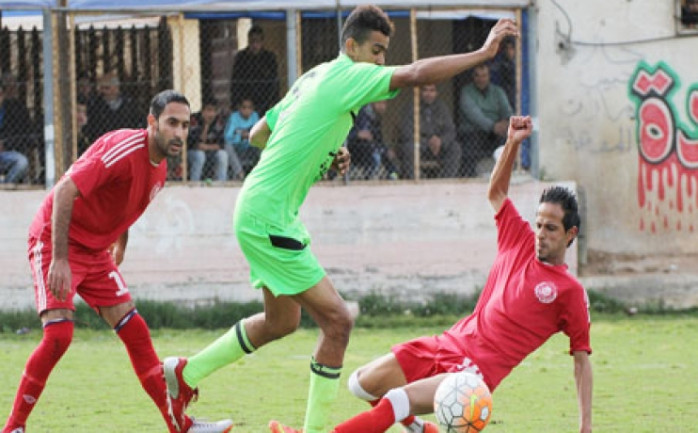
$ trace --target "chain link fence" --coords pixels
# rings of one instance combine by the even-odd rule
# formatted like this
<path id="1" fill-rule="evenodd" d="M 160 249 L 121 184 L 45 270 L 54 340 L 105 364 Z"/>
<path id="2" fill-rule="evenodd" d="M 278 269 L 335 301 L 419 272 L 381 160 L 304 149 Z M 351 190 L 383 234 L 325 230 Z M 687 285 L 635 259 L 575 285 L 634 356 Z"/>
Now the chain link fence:
<path id="1" fill-rule="evenodd" d="M 93 14 L 60 11 L 52 37 L 54 56 L 70 59 L 54 73 L 54 116 L 57 126 L 55 148 L 58 176 L 99 136 L 116 128 L 144 128 L 151 96 L 165 88 L 177 88 L 190 98 L 194 112 L 185 153 L 168 161 L 170 181 L 242 181 L 260 158 L 260 151 L 248 144 L 248 133 L 253 124 L 284 95 L 293 80 L 316 65 L 337 57 L 341 24 L 350 11 L 300 11 L 290 18 L 283 12 L 254 12 L 186 13 L 163 16 L 132 15 L 98 20 Z M 504 141 L 508 116 L 522 112 L 522 40 L 505 42 L 494 60 L 443 83 L 404 90 L 393 100 L 376 102 L 360 109 L 346 141 L 354 162 L 347 179 L 356 180 L 477 177 L 490 172 L 496 150 Z M 42 48 L 44 30 L 5 26 L 0 28 L 0 181 L 15 184 L 41 184 L 45 183 L 44 86 Z M 521 17 L 518 10 L 478 14 L 460 10 L 390 10 L 395 27 L 386 64 L 408 64 L 416 58 L 470 51 L 480 48 L 497 16 Z M 525 154 L 521 166 L 527 169 L 528 162 Z"/>

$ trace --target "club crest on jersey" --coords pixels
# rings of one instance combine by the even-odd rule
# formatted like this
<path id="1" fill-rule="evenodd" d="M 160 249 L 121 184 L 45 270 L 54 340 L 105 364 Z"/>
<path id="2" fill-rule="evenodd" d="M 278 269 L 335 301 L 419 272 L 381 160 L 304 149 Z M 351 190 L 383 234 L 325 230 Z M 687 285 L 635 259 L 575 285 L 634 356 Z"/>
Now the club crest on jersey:
<path id="1" fill-rule="evenodd" d="M 536 296 L 540 302 L 545 304 L 552 303 L 556 299 L 557 295 L 557 289 L 555 285 L 551 282 L 541 282 L 536 286 L 534 291 Z"/>
<path id="2" fill-rule="evenodd" d="M 155 184 L 152 189 L 149 197 L 149 201 L 152 201 L 162 188 L 163 185 L 159 182 Z"/>

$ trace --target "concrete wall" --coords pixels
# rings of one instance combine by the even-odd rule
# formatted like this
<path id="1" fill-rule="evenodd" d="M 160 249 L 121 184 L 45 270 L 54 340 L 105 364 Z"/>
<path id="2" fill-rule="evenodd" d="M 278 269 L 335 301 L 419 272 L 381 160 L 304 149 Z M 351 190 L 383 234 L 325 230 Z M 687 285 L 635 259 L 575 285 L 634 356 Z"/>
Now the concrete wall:
<path id="1" fill-rule="evenodd" d="M 535 96 L 537 103 L 539 174 L 545 179 L 574 179 L 585 197 L 588 221 L 587 241 L 590 250 L 619 254 L 682 254 L 698 252 L 698 165 L 695 160 L 696 143 L 686 144 L 684 154 L 693 153 L 693 163 L 682 160 L 677 149 L 680 132 L 693 139 L 698 139 L 698 102 L 689 103 L 689 95 L 694 88 L 694 98 L 698 97 L 698 65 L 696 37 L 676 37 L 677 20 L 674 1 L 637 0 L 629 1 L 590 0 L 581 2 L 556 2 L 543 0 L 536 2 L 531 28 L 535 38 L 531 52 L 535 62 Z M 641 68 L 648 70 L 644 95 L 633 94 L 631 87 Z M 658 152 L 666 147 L 669 151 L 665 159 L 648 162 L 640 157 L 639 149 Z M 651 96 L 653 110 L 638 113 L 639 102 Z M 661 96 L 661 80 L 669 80 L 674 84 Z M 659 66 L 666 74 L 654 74 Z M 654 81 L 654 89 L 646 83 Z"/>
<path id="2" fill-rule="evenodd" d="M 469 294 L 483 285 L 496 251 L 496 234 L 492 211 L 486 199 L 486 182 L 439 183 L 439 182 L 357 185 L 328 184 L 313 187 L 301 214 L 313 238 L 312 248 L 339 289 L 346 293 L 377 290 L 397 296 L 420 298 L 434 291 L 445 291 Z M 137 223 L 132 227 L 122 272 L 135 297 L 194 302 L 258 299 L 259 293 L 248 284 L 248 268 L 232 232 L 232 213 L 239 188 L 169 186 L 164 189 Z M 0 191 L 0 201 L 9 212 L 0 212 L 0 296 L 3 308 L 23 308 L 33 305 L 30 270 L 26 257 L 26 235 L 29 224 L 44 195 L 43 191 Z M 530 180 L 516 179 L 509 193 L 524 217 L 533 221 L 540 193 L 546 184 Z M 568 261 L 576 274 L 576 242 L 568 251 Z"/>

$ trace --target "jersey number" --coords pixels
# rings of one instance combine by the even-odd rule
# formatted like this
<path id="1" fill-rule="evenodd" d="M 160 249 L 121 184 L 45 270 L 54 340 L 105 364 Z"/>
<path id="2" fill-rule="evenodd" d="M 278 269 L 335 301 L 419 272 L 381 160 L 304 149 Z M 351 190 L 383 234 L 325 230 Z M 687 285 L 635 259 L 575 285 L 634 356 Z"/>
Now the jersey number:
<path id="1" fill-rule="evenodd" d="M 128 293 L 128 289 L 125 283 L 119 273 L 115 271 L 111 271 L 109 275 L 109 278 L 113 279 L 118 287 L 118 289 L 116 293 L 116 296 L 121 296 L 127 293 Z"/>

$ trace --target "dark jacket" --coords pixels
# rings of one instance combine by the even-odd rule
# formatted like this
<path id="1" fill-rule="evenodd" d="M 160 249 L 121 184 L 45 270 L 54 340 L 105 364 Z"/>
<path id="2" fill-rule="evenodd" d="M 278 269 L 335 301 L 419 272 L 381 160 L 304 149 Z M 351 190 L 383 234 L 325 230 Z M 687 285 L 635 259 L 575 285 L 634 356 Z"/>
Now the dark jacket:
<path id="1" fill-rule="evenodd" d="M 276 58 L 272 52 L 263 49 L 257 54 L 253 54 L 249 48 L 245 48 L 236 54 L 234 61 L 231 83 L 231 102 L 233 107 L 237 107 L 243 98 L 249 98 L 254 102 L 256 110 L 261 116 L 279 100 L 279 82 Z"/>
<path id="2" fill-rule="evenodd" d="M 33 123 L 26 107 L 19 100 L 11 98 L 6 98 L 0 106 L 0 138 L 3 142 L 4 150 L 14 150 L 26 152 L 28 140 L 35 136 L 36 129 Z"/>

